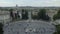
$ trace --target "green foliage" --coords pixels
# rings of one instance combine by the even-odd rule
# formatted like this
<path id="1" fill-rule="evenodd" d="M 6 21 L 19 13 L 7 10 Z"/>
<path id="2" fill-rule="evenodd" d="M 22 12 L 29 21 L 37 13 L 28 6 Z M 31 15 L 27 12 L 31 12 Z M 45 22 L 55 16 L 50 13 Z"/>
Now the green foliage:
<path id="1" fill-rule="evenodd" d="M 22 19 L 28 19 L 28 14 L 27 10 L 22 9 Z"/>
<path id="2" fill-rule="evenodd" d="M 39 18 L 38 17 L 37 15 L 32 15 L 32 19 L 34 20 Z"/>
<path id="3" fill-rule="evenodd" d="M 60 10 L 58 10 L 57 14 L 59 14 L 60 12 Z"/>
<path id="4" fill-rule="evenodd" d="M 60 24 L 55 26 L 57 27 L 56 28 L 57 32 L 53 33 L 56 34 L 60 34 Z"/>
<path id="5" fill-rule="evenodd" d="M 44 17 L 46 13 L 46 10 L 45 9 L 41 9 L 38 13 L 39 19 Z"/>
<path id="6" fill-rule="evenodd" d="M 46 14 L 46 10 L 45 9 L 41 9 L 38 13 L 38 19 L 40 19 L 44 20 L 49 21 L 50 17 L 47 15 Z"/>
<path id="7" fill-rule="evenodd" d="M 0 34 L 3 34 L 3 25 L 4 24 L 0 23 Z"/>
<path id="8" fill-rule="evenodd" d="M 53 20 L 56 20 L 57 16 L 56 13 L 53 17 Z"/>
<path id="9" fill-rule="evenodd" d="M 53 16 L 53 20 L 60 19 L 60 10 L 57 12 L 58 13 Z"/>
<path id="10" fill-rule="evenodd" d="M 13 9 L 8 10 L 10 11 L 10 17 L 12 18 L 12 22 L 14 20 Z"/>
<path id="11" fill-rule="evenodd" d="M 11 11 L 13 11 L 13 9 L 8 10 Z"/>
<path id="12" fill-rule="evenodd" d="M 28 12 L 29 11 L 25 10 L 25 19 L 28 19 Z"/>

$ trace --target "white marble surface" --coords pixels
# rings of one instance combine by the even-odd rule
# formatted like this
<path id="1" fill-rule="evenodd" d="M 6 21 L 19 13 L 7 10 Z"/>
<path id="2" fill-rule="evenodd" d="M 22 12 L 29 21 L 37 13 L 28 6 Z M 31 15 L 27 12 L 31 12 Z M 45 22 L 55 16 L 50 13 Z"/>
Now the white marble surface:
<path id="1" fill-rule="evenodd" d="M 29 21 L 25 22 L 27 21 L 24 21 L 20 22 L 16 22 L 8 23 L 4 24 L 3 31 L 4 29 L 4 34 L 53 34 L 54 31 L 55 33 L 55 26 L 48 22 L 46 22 L 40 21 L 42 22 L 38 21 L 28 22 Z"/>

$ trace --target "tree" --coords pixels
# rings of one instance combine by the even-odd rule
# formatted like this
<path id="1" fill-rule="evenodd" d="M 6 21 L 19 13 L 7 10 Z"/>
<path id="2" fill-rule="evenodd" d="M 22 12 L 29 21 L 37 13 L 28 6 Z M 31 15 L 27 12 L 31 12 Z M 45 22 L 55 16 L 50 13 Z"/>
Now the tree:
<path id="1" fill-rule="evenodd" d="M 38 13 L 38 19 L 47 20 L 51 19 L 50 18 L 47 14 L 46 16 L 46 10 L 45 9 L 41 9 Z"/>
<path id="2" fill-rule="evenodd" d="M 55 24 L 56 30 L 57 31 L 52 34 L 60 34 L 60 24 L 56 25 Z"/>
<path id="3" fill-rule="evenodd" d="M 57 14 L 60 14 L 60 10 L 58 10 Z"/>
<path id="4" fill-rule="evenodd" d="M 37 15 L 32 15 L 32 19 L 34 20 L 39 18 L 38 17 Z"/>
<path id="5" fill-rule="evenodd" d="M 17 11 L 17 16 L 19 20 L 20 18 L 19 11 Z"/>
<path id="6" fill-rule="evenodd" d="M 24 14 L 24 9 L 22 9 L 22 19 L 24 19 L 24 15 L 25 13 Z"/>
<path id="7" fill-rule="evenodd" d="M 14 20 L 13 9 L 8 10 L 10 11 L 10 16 L 12 19 L 13 21 L 13 18 Z"/>
<path id="8" fill-rule="evenodd" d="M 25 19 L 28 19 L 28 13 L 26 9 L 25 12 Z"/>
<path id="9" fill-rule="evenodd" d="M 27 10 L 22 9 L 22 19 L 28 19 L 28 14 Z"/>
<path id="10" fill-rule="evenodd" d="M 0 34 L 3 34 L 3 25 L 4 24 L 0 23 Z"/>
<path id="11" fill-rule="evenodd" d="M 53 17 L 53 21 L 54 20 L 60 19 L 60 10 L 58 10 L 57 15 L 56 13 Z"/>
<path id="12" fill-rule="evenodd" d="M 46 13 L 46 10 L 45 9 L 41 9 L 38 13 L 38 16 L 40 20 L 42 18 L 43 19 Z"/>

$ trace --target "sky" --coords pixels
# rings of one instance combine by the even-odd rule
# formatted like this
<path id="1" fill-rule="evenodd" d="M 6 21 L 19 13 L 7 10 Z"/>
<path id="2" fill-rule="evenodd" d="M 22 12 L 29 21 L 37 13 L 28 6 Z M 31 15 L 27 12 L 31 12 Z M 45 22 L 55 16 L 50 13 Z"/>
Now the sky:
<path id="1" fill-rule="evenodd" d="M 53 6 L 59 6 L 60 8 L 60 0 L 0 0 L 0 7 L 5 7 L 16 6 L 16 4 L 19 6 L 31 6 L 40 7 Z"/>

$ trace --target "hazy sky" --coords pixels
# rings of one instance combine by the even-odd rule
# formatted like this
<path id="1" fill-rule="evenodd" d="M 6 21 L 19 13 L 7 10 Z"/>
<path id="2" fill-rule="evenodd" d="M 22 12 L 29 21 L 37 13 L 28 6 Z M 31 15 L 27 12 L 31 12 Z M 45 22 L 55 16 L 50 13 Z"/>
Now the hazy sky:
<path id="1" fill-rule="evenodd" d="M 15 6 L 17 4 L 20 6 L 60 6 L 60 0 L 0 0 L 0 6 L 4 7 L 9 6 Z"/>

